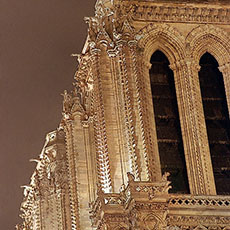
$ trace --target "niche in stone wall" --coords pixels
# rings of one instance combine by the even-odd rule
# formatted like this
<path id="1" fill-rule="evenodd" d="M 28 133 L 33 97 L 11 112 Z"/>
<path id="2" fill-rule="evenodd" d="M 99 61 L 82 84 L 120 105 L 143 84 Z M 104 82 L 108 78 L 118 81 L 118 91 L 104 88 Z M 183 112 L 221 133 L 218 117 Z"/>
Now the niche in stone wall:
<path id="1" fill-rule="evenodd" d="M 166 56 L 161 51 L 157 50 L 151 57 L 151 62 L 152 66 L 149 72 L 150 76 L 152 95 L 152 99 L 153 103 L 156 127 L 158 144 L 162 173 L 169 172 L 170 174 L 169 180 L 172 182 L 172 189 L 168 191 L 171 193 L 189 193 L 189 189 L 187 173 L 184 152 L 180 123 L 178 109 L 175 87 L 173 71 L 169 67 L 169 62 Z"/>
<path id="2" fill-rule="evenodd" d="M 218 68 L 218 63 L 214 57 L 210 53 L 205 53 L 200 60 L 200 64 L 201 68 L 199 74 L 200 85 L 206 125 L 212 162 L 217 193 L 218 195 L 230 194 L 230 123 L 225 91 L 223 77 L 221 73 Z"/>

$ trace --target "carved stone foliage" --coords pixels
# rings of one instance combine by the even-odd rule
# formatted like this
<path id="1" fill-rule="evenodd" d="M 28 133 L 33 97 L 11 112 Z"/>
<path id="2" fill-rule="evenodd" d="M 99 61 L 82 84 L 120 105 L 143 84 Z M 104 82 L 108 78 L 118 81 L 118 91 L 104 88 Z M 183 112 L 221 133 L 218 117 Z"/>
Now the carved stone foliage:
<path id="1" fill-rule="evenodd" d="M 93 88 L 93 83 L 92 64 L 91 60 L 89 57 L 88 53 L 84 54 L 81 54 L 77 55 L 79 65 L 74 77 L 74 79 L 77 81 L 74 84 L 76 88 L 77 93 L 80 97 L 82 104 L 85 105 L 86 101 L 86 99 Z"/>
<path id="2" fill-rule="evenodd" d="M 31 160 L 37 162 L 36 168 L 33 174 L 29 185 L 23 186 L 24 190 L 24 197 L 23 201 L 21 205 L 21 210 L 22 214 L 20 215 L 24 221 L 22 225 L 24 229 L 28 230 L 30 229 L 34 229 L 34 225 L 38 227 L 41 221 L 39 216 L 40 202 L 42 200 L 48 200 L 50 196 L 55 194 L 59 196 L 62 189 L 65 189 L 67 182 L 66 167 L 66 163 L 65 148 L 59 151 L 59 145 L 64 146 L 64 134 L 62 130 L 49 133 L 46 138 L 46 142 L 40 155 L 39 160 Z"/>
<path id="3" fill-rule="evenodd" d="M 89 44 L 91 48 L 98 47 L 99 44 L 103 44 L 107 46 L 109 50 L 113 50 L 115 47 L 117 42 L 124 38 L 132 36 L 134 30 L 131 24 L 132 19 L 130 15 L 131 15 L 131 8 L 124 8 L 121 0 L 117 5 L 107 4 L 101 0 L 97 2 L 95 7 L 96 9 L 94 17 L 85 17 L 86 24 L 87 22 L 89 26 L 88 32 L 89 38 Z"/>
<path id="4" fill-rule="evenodd" d="M 49 197 L 62 197 L 63 189 L 71 212 L 65 213 L 60 204 L 52 204 L 57 210 L 60 223 L 62 214 L 69 219 L 70 225 L 67 229 L 82 229 L 79 214 L 82 203 L 88 202 L 84 191 L 79 190 L 77 176 L 79 168 L 75 167 L 77 159 L 75 150 L 77 142 L 74 135 L 75 115 L 80 116 L 81 124 L 90 129 L 84 129 L 88 140 L 86 145 L 95 168 L 91 173 L 97 172 L 96 178 L 98 185 L 92 195 L 96 197 L 94 202 L 90 203 L 90 214 L 93 228 L 99 230 L 204 230 L 230 230 L 230 219 L 229 214 L 230 198 L 223 196 L 207 196 L 205 186 L 213 187 L 209 179 L 204 174 L 211 175 L 211 170 L 207 166 L 208 151 L 199 151 L 206 144 L 200 138 L 206 132 L 201 117 L 201 109 L 196 109 L 199 100 L 198 83 L 194 84 L 199 68 L 200 57 L 206 52 L 210 52 L 217 60 L 224 77 L 229 106 L 230 108 L 230 82 L 229 78 L 230 66 L 230 50 L 229 33 L 224 30 L 230 24 L 230 9 L 229 4 L 225 7 L 210 5 L 197 4 L 186 1 L 186 4 L 174 0 L 172 4 L 161 1 L 98 0 L 94 17 L 84 18 L 88 25 L 88 38 L 82 54 L 76 55 L 79 65 L 75 75 L 74 89 L 70 92 L 64 91 L 63 98 L 63 119 L 61 125 L 65 132 L 60 129 L 47 135 L 46 142 L 38 160 L 34 160 L 37 164 L 29 185 L 24 186 L 24 199 L 21 207 L 23 224 L 16 227 L 21 230 L 40 229 L 39 224 L 45 217 L 46 210 L 40 210 L 40 202 L 45 201 L 49 204 Z M 159 48 L 169 59 L 170 67 L 174 72 L 181 124 L 185 134 L 182 133 L 187 164 L 191 185 L 200 189 L 191 190 L 192 195 L 178 194 L 168 194 L 170 183 L 167 179 L 168 174 L 161 176 L 156 134 L 154 126 L 154 111 L 150 109 L 152 105 L 151 90 L 149 83 L 150 57 Z M 116 105 L 120 105 L 121 116 L 116 121 L 118 126 L 112 131 L 125 134 L 119 136 L 125 150 L 123 154 L 128 157 L 121 159 L 120 165 L 124 163 L 129 166 L 122 172 L 131 169 L 133 174 L 127 173 L 128 182 L 124 181 L 120 192 L 114 194 L 112 181 L 111 176 L 111 161 L 109 157 L 114 153 L 108 151 L 108 128 L 111 124 L 110 117 L 106 118 L 105 111 Z M 114 101 L 123 101 L 114 105 L 105 104 L 106 96 L 112 94 L 112 90 L 116 87 L 120 90 L 114 90 Z M 105 79 L 111 77 L 112 81 L 108 81 L 110 88 L 104 87 Z M 117 177 L 117 168 L 113 167 L 113 174 Z M 58 150 L 58 145 L 64 146 L 62 152 Z M 111 73 L 104 68 L 104 64 L 110 68 Z M 190 24 L 187 29 L 181 22 Z M 180 31 L 187 32 L 187 36 L 183 35 Z M 207 157 L 202 159 L 202 153 Z M 89 126 L 91 120 L 94 125 Z M 139 142 L 143 142 L 141 148 Z M 82 162 L 78 162 L 81 168 Z"/>
<path id="5" fill-rule="evenodd" d="M 88 53 L 86 54 L 75 54 L 71 55 L 77 58 L 79 64 L 77 68 L 77 70 L 74 77 L 75 81 L 73 84 L 74 86 L 73 90 L 69 92 L 68 93 L 66 89 L 62 95 L 63 97 L 63 107 L 62 111 L 63 119 L 61 125 L 61 126 L 65 125 L 65 121 L 67 121 L 73 119 L 73 115 L 76 113 L 80 113 L 81 114 L 81 118 L 82 124 L 87 126 L 90 121 L 91 121 L 90 109 L 91 103 L 91 94 L 93 87 L 93 82 L 92 65 L 91 60 L 89 57 Z"/>
<path id="6" fill-rule="evenodd" d="M 73 113 L 78 112 L 85 114 L 85 109 L 81 100 L 81 92 L 83 96 L 83 94 L 79 88 L 75 88 L 73 92 L 72 90 L 69 94 L 65 89 L 63 96 L 63 113 L 62 111 L 63 116 L 63 120 L 67 120 L 72 118 Z"/>

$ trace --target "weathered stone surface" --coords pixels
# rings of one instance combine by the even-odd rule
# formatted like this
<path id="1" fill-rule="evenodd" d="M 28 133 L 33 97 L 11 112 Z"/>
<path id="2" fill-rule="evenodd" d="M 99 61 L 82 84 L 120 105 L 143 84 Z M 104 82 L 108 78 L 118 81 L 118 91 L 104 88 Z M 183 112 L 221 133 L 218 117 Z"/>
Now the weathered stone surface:
<path id="1" fill-rule="evenodd" d="M 79 62 L 79 67 L 74 77 L 75 81 L 72 93 L 65 91 L 63 95 L 63 118 L 57 131 L 47 135 L 46 143 L 38 160 L 31 182 L 24 190 L 24 200 L 21 207 L 23 222 L 17 229 L 82 230 L 152 230 L 156 229 L 163 230 L 178 229 L 189 230 L 193 229 L 224 230 L 230 229 L 230 195 L 217 195 L 207 133 L 199 79 L 200 61 L 202 55 L 208 52 L 216 59 L 223 77 L 228 110 L 230 110 L 230 2 L 226 0 L 212 1 L 206 0 L 150 0 L 132 0 L 98 0 L 96 4 L 95 16 L 84 19 L 89 26 L 87 39 L 82 53 L 76 56 Z M 187 173 L 190 194 L 169 193 L 172 186 L 168 180 L 169 173 L 162 174 L 158 141 L 179 142 L 175 138 L 167 139 L 157 137 L 157 128 L 156 117 L 167 120 L 167 106 L 161 104 L 158 108 L 165 109 L 165 113 L 154 111 L 150 80 L 151 57 L 159 49 L 168 59 L 168 67 L 173 71 L 179 117 L 183 147 Z M 225 165 L 224 171 L 228 171 L 230 167 Z M 218 96 L 211 99 L 219 100 Z M 168 95 L 160 94 L 162 98 Z M 164 167 L 170 169 L 170 164 Z"/>

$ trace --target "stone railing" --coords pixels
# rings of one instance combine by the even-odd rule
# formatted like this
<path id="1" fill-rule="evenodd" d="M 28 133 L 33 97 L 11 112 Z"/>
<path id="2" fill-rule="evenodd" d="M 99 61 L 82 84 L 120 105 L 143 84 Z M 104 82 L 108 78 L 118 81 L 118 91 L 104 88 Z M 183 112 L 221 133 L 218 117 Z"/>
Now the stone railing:
<path id="1" fill-rule="evenodd" d="M 182 194 L 169 194 L 168 191 L 170 187 L 170 182 L 167 181 L 167 175 L 159 182 L 145 182 L 135 181 L 130 178 L 128 186 L 119 193 L 105 193 L 101 191 L 98 193 L 98 197 L 95 202 L 91 206 L 91 213 L 92 223 L 95 228 L 100 229 L 100 225 L 108 221 L 116 222 L 121 217 L 134 223 L 136 221 L 136 217 L 133 219 L 132 215 L 137 209 L 139 214 L 143 209 L 143 214 L 148 213 L 152 215 L 156 214 L 156 216 L 161 217 L 163 226 L 184 228 L 185 229 L 197 229 L 197 227 L 204 223 L 207 230 L 211 227 L 224 226 L 220 229 L 225 229 L 230 220 L 230 216 L 229 212 L 230 208 L 230 196 L 198 196 Z"/>
<path id="2" fill-rule="evenodd" d="M 222 209 L 226 209 L 226 208 L 230 209 L 230 196 L 203 196 L 183 195 L 170 195 L 169 203 L 169 207 L 173 207 L 171 208 L 178 207 L 186 207 L 184 208 L 194 207 L 205 208 L 209 207 Z"/>

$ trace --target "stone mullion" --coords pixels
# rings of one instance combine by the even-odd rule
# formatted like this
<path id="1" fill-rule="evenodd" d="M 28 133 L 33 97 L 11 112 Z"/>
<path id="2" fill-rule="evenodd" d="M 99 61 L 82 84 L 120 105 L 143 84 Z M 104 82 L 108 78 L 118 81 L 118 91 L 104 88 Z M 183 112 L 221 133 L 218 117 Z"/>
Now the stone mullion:
<path id="1" fill-rule="evenodd" d="M 159 156 L 153 153 L 150 142 L 151 142 L 151 140 L 147 135 L 147 126 L 145 123 L 144 114 L 143 103 L 141 97 L 141 82 L 139 82 L 143 80 L 143 78 L 139 76 L 143 76 L 140 71 L 139 69 L 137 57 L 138 57 L 137 45 L 135 42 L 131 42 L 133 43 L 130 43 L 130 50 L 132 61 L 132 70 L 134 81 L 134 86 L 135 90 L 134 90 L 136 98 L 137 110 L 136 117 L 137 115 L 137 126 L 140 130 L 139 136 L 140 134 L 141 136 L 141 155 L 143 160 L 142 165 L 142 171 L 144 167 L 144 172 L 142 172 L 142 180 L 147 180 L 151 179 L 152 181 L 153 174 L 156 178 L 160 179 L 161 175 L 160 171 L 160 167 L 158 167 L 157 173 L 154 169 L 154 164 L 151 163 L 153 162 L 157 162 L 159 166 L 160 164 Z M 158 159 L 154 159 L 155 156 Z M 148 67 L 145 69 L 149 69 Z"/>
<path id="2" fill-rule="evenodd" d="M 198 75 L 198 70 L 197 66 L 189 61 L 184 60 L 175 65 L 171 65 L 171 67 L 174 71 L 175 82 L 180 118 L 183 140 L 186 164 L 190 189 L 190 194 L 204 194 L 206 195 L 215 194 L 214 178 L 213 178 L 211 162 L 209 151 L 207 135 L 205 126 L 205 122 L 203 113 L 202 100 L 201 100 Z"/>
<path id="3" fill-rule="evenodd" d="M 190 71 L 190 79 L 192 88 L 193 96 L 193 105 L 195 110 L 195 114 L 194 118 L 196 126 L 195 125 L 194 129 L 197 133 L 197 145 L 200 149 L 201 154 L 199 156 L 197 153 L 196 157 L 201 159 L 201 165 L 204 179 L 205 195 L 215 195 L 216 193 L 215 184 L 212 165 L 208 139 L 206 126 L 203 108 L 199 79 L 198 72 L 200 70 L 200 66 L 197 65 L 193 62 L 188 62 L 187 65 Z"/>
<path id="4" fill-rule="evenodd" d="M 228 107 L 229 116 L 230 118 L 230 65 L 229 63 L 224 65 L 220 67 L 219 68 L 219 69 L 222 73 L 224 81 L 225 89 L 227 103 Z"/>
<path id="5" fill-rule="evenodd" d="M 99 182 L 102 187 L 104 191 L 109 192 L 113 191 L 112 190 L 111 179 L 109 159 L 108 152 L 108 148 L 106 132 L 105 119 L 102 90 L 101 75 L 99 68 L 99 62 L 101 50 L 95 49 L 91 52 L 93 52 L 92 59 L 92 65 L 94 80 L 94 123 L 95 137 L 95 141 L 97 164 L 97 170 Z"/>
<path id="6" fill-rule="evenodd" d="M 130 89 L 130 81 L 127 70 L 127 65 L 128 49 L 127 44 L 119 44 L 119 52 L 118 54 L 119 58 L 120 72 L 122 87 L 122 89 L 124 97 L 125 120 L 126 129 L 128 144 L 128 148 L 129 154 L 131 158 L 131 165 L 132 173 L 133 173 L 136 180 L 140 180 L 140 167 L 139 160 L 137 154 L 136 142 L 135 135 L 134 116 L 133 112 L 133 108 L 131 100 Z"/>
<path id="7" fill-rule="evenodd" d="M 78 204 L 77 187 L 76 173 L 75 164 L 74 148 L 73 131 L 73 125 L 71 120 L 69 120 L 64 127 L 64 130 L 66 134 L 66 138 L 67 156 L 67 169 L 68 173 L 69 193 L 70 204 L 71 224 L 71 228 L 72 230 L 76 230 L 80 229 L 79 216 Z"/>
<path id="8" fill-rule="evenodd" d="M 198 71 L 200 70 L 200 66 L 197 65 L 193 62 L 188 62 L 187 65 L 190 71 L 190 77 L 194 95 L 193 98 L 193 102 L 196 116 L 194 116 L 194 117 L 196 124 L 196 129 L 198 140 L 196 140 L 200 143 L 196 145 L 198 145 L 200 149 L 201 155 L 196 154 L 198 159 L 198 156 L 201 160 L 201 165 L 203 173 L 204 179 L 205 195 L 216 195 L 216 191 L 214 178 L 211 158 L 208 139 L 205 119 L 204 114 L 200 85 Z"/>
<path id="9" fill-rule="evenodd" d="M 191 195 L 192 194 L 197 194 L 199 193 L 197 187 L 197 178 L 196 176 L 197 172 L 194 172 L 198 169 L 196 167 L 194 168 L 195 164 L 194 160 L 192 156 L 192 152 L 195 152 L 194 146 L 192 142 L 193 142 L 192 133 L 192 128 L 190 124 L 190 119 L 191 113 L 190 115 L 191 107 L 191 96 L 189 93 L 191 90 L 188 91 L 189 85 L 188 81 L 188 76 L 187 76 L 185 67 L 176 67 L 170 66 L 174 73 L 175 84 L 177 95 L 177 99 L 178 107 L 180 118 L 181 128 L 183 139 L 184 151 L 187 169 L 188 178 L 190 190 Z M 189 101 L 188 103 L 187 101 L 187 96 Z"/>
<path id="10" fill-rule="evenodd" d="M 144 59 L 141 53 L 137 53 L 137 57 L 139 57 L 137 65 L 138 75 L 136 79 L 135 78 L 136 83 L 136 87 L 139 92 L 140 96 L 139 105 L 139 112 L 141 120 L 141 125 L 143 142 L 146 147 L 146 153 L 148 157 L 149 163 L 149 175 L 151 181 L 161 181 L 161 171 L 160 158 L 158 148 L 156 128 L 155 123 L 154 110 L 153 106 L 150 107 L 149 105 L 152 105 L 152 96 L 151 92 L 150 81 L 149 71 L 151 67 L 150 61 Z"/>

